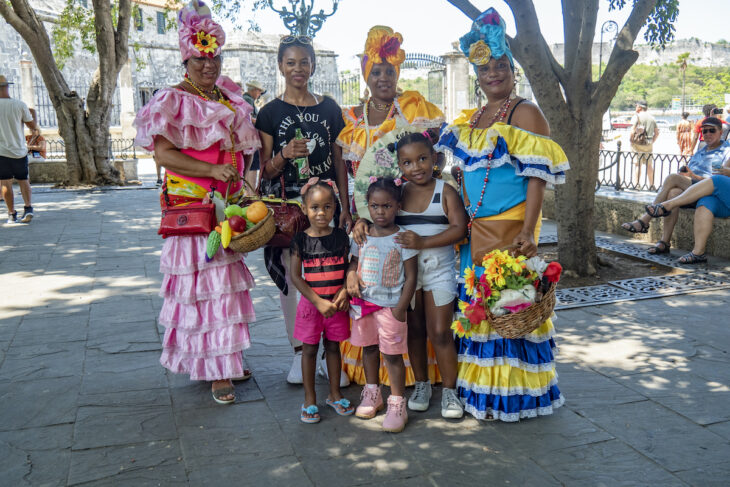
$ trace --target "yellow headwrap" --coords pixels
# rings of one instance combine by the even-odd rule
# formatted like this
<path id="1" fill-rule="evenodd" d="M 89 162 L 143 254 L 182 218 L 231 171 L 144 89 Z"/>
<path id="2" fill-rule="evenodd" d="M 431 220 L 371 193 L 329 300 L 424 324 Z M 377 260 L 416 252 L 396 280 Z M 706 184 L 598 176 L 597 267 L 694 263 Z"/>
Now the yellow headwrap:
<path id="1" fill-rule="evenodd" d="M 392 28 L 385 26 L 374 26 L 369 30 L 361 63 L 364 79 L 367 80 L 374 64 L 378 64 L 386 62 L 392 65 L 395 69 L 398 77 L 400 73 L 400 66 L 405 59 L 405 52 L 400 47 L 402 43 L 403 39 L 401 34 L 394 32 Z"/>

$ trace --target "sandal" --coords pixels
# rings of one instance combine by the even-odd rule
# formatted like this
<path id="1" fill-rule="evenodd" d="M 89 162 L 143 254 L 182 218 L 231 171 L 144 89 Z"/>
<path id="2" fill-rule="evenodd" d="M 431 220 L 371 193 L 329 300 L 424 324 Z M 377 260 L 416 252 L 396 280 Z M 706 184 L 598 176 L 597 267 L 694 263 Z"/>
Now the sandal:
<path id="1" fill-rule="evenodd" d="M 671 245 L 663 240 L 659 240 L 654 246 L 647 249 L 647 252 L 652 255 L 665 254 L 670 253 L 670 249 Z"/>
<path id="2" fill-rule="evenodd" d="M 671 210 L 667 210 L 661 203 L 646 205 L 645 208 L 646 213 L 650 215 L 653 218 L 662 218 L 667 216 L 671 214 Z"/>
<path id="3" fill-rule="evenodd" d="M 300 419 L 302 422 L 311 424 L 320 422 L 321 418 L 319 414 L 318 407 L 315 405 L 311 405 L 306 407 L 302 403 L 301 410 Z"/>
<path id="4" fill-rule="evenodd" d="M 235 390 L 233 386 L 228 386 L 218 389 L 212 390 L 212 395 L 215 402 L 222 405 L 231 404 L 235 402 L 235 397 L 232 399 L 222 399 L 223 397 L 231 395 L 235 396 Z"/>
<path id="5" fill-rule="evenodd" d="M 623 229 L 631 233 L 648 233 L 649 225 L 642 220 L 637 219 L 632 222 L 626 222 L 621 225 Z M 637 229 L 635 223 L 638 222 L 641 227 Z"/>
<path id="6" fill-rule="evenodd" d="M 703 263 L 707 262 L 706 254 L 697 255 L 692 252 L 690 252 L 677 259 L 682 264 L 694 264 Z"/>
<path id="7" fill-rule="evenodd" d="M 243 369 L 243 373 L 241 376 L 232 378 L 231 380 L 234 381 L 245 381 L 251 378 L 252 374 L 250 370 L 250 369 L 245 368 L 247 369 Z"/>
<path id="8" fill-rule="evenodd" d="M 347 416 L 351 415 L 355 412 L 355 408 L 351 404 L 349 400 L 345 398 L 341 399 L 333 402 L 330 398 L 326 400 L 326 404 L 334 409 L 338 415 L 343 416 Z"/>

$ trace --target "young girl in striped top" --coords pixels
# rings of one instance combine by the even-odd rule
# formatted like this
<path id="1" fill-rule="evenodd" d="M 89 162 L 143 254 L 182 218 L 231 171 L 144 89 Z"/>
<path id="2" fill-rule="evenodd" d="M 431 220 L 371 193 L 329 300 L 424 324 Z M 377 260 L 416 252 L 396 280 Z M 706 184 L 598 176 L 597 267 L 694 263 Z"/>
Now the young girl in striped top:
<path id="1" fill-rule="evenodd" d="M 395 239 L 406 249 L 418 250 L 418 278 L 413 309 L 408 314 L 408 351 L 416 382 L 414 390 L 408 402 L 409 410 L 424 411 L 428 409 L 431 396 L 431 387 L 427 372 L 426 335 L 430 340 L 435 352 L 443 386 L 441 402 L 442 417 L 455 419 L 463 417 L 463 408 L 456 392 L 457 368 L 457 357 L 451 328 L 455 299 L 457 294 L 456 267 L 454 245 L 465 238 L 467 231 L 467 216 L 461 199 L 457 191 L 442 180 L 432 177 L 436 160 L 430 133 L 406 133 L 392 148 L 397 154 L 399 168 L 408 182 L 404 187 L 402 208 L 395 221 L 403 230 Z"/>
<path id="2" fill-rule="evenodd" d="M 325 404 L 332 407 L 337 414 L 344 416 L 352 415 L 354 410 L 349 401 L 342 396 L 339 383 L 341 367 L 340 342 L 349 338 L 348 294 L 344 285 L 350 247 L 348 236 L 344 230 L 330 226 L 335 213 L 336 201 L 335 187 L 331 181 L 321 180 L 315 177 L 302 187 L 303 209 L 309 220 L 310 227 L 294 236 L 291 246 L 291 258 L 292 282 L 302 295 L 298 304 L 293 337 L 303 342 L 302 359 L 302 373 L 305 397 L 300 413 L 301 422 L 316 423 L 320 421 L 320 414 L 316 404 L 315 379 L 316 360 L 319 343 L 323 333 L 330 392 Z"/>

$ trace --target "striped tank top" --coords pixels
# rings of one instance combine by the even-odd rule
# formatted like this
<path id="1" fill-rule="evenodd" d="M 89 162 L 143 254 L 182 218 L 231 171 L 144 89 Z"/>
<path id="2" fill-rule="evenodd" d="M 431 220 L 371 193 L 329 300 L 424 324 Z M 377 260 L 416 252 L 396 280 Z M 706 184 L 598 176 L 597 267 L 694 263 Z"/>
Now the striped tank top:
<path id="1" fill-rule="evenodd" d="M 333 299 L 338 290 L 344 285 L 347 262 L 346 258 L 350 248 L 349 238 L 344 230 L 339 228 L 334 228 L 331 234 L 323 237 L 312 237 L 303 232 L 297 233 L 292 240 L 291 251 L 300 256 L 303 268 L 303 278 L 316 294 L 325 299 Z"/>
<path id="2" fill-rule="evenodd" d="M 396 224 L 421 236 L 432 236 L 440 233 L 447 229 L 449 225 L 449 221 L 443 207 L 443 197 L 444 181 L 437 178 L 431 201 L 425 211 L 418 213 L 414 213 L 401 210 L 396 218 Z"/>

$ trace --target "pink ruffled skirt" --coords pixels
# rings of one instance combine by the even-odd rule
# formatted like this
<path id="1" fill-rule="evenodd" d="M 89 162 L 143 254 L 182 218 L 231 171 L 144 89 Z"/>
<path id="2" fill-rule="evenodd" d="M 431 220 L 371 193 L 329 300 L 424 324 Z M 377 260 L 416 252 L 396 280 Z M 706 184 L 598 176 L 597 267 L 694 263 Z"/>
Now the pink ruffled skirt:
<path id="1" fill-rule="evenodd" d="M 243 376 L 242 351 L 250 346 L 248 323 L 256 319 L 249 292 L 254 286 L 254 279 L 245 265 L 243 255 L 221 248 L 210 262 L 205 261 L 206 235 L 168 237 L 161 252 L 160 270 L 164 275 L 160 293 L 164 300 L 158 322 L 165 327 L 161 364 L 173 372 L 190 374 L 191 380 L 211 381 Z"/>

